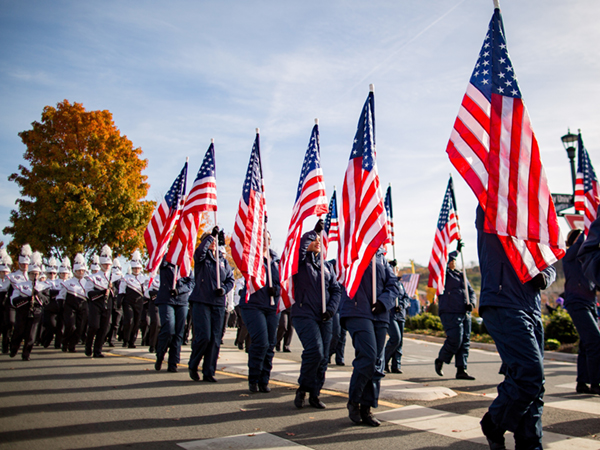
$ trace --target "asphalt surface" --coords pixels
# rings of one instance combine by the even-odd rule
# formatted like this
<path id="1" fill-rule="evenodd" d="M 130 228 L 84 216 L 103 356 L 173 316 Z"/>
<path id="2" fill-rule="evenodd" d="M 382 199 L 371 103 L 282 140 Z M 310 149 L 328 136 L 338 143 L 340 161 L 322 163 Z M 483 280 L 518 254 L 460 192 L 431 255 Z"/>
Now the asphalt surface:
<path id="1" fill-rule="evenodd" d="M 502 378 L 498 373 L 500 362 L 496 352 L 472 349 L 468 371 L 476 377 L 475 381 L 455 380 L 453 366 L 444 366 L 445 377 L 436 376 L 432 364 L 440 347 L 440 343 L 405 339 L 402 374 L 390 374 L 384 379 L 383 400 L 376 412 L 383 422 L 379 428 L 352 425 L 347 416 L 345 382 L 351 371 L 352 347 L 349 341 L 346 351 L 346 367 L 331 365 L 328 371 L 328 380 L 338 380 L 335 390 L 327 390 L 321 395 L 328 408 L 320 411 L 308 406 L 299 410 L 293 406 L 301 347 L 296 336 L 290 353 L 277 352 L 270 394 L 249 394 L 243 368 L 246 355 L 233 346 L 233 333 L 228 331 L 219 362 L 218 383 L 192 382 L 186 368 L 189 346 L 183 346 L 182 363 L 178 373 L 155 372 L 151 353 L 145 348 L 129 349 L 115 348 L 105 359 L 86 358 L 81 347 L 75 354 L 35 347 L 30 362 L 0 354 L 0 449 L 137 448 L 146 450 L 164 448 L 218 448 L 306 448 L 336 450 L 374 446 L 378 449 L 488 449 L 477 424 L 488 407 Z M 546 363 L 546 405 L 543 417 L 546 449 L 600 449 L 600 397 L 575 394 L 576 368 L 574 362 L 554 360 L 549 354 Z M 431 392 L 429 388 L 436 392 L 451 391 L 453 396 L 444 395 L 434 400 L 390 400 L 390 395 L 413 391 L 419 393 Z"/>

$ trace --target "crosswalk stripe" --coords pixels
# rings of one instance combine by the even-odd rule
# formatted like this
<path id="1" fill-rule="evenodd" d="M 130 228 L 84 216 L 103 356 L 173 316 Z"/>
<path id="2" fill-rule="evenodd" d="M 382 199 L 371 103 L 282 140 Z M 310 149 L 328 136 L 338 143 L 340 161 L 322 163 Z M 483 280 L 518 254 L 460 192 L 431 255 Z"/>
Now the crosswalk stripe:
<path id="1" fill-rule="evenodd" d="M 270 450 L 309 449 L 309 447 L 304 446 L 269 433 L 263 432 L 255 432 L 257 433 L 244 434 L 219 438 L 192 441 L 176 444 L 187 450 L 211 450 L 215 449 L 244 450 L 248 449 L 259 450 Z"/>
<path id="2" fill-rule="evenodd" d="M 487 445 L 487 440 L 481 431 L 479 423 L 480 418 L 466 415 L 461 415 L 453 413 L 415 405 L 412 405 L 376 414 L 378 419 L 404 426 L 410 428 L 458 439 Z M 544 448 L 548 450 L 598 450 L 600 446 L 598 441 L 582 438 L 577 438 L 550 432 L 544 432 L 543 441 Z M 506 432 L 506 449 L 515 449 L 512 433 Z"/>

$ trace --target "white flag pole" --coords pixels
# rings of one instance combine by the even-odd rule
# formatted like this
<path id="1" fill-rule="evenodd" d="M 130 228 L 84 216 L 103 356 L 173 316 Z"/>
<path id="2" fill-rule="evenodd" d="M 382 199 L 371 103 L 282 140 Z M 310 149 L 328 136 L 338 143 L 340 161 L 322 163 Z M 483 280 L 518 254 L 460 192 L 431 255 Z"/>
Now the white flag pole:
<path id="1" fill-rule="evenodd" d="M 377 300 L 376 296 L 377 298 L 376 291 L 377 293 L 376 284 L 376 253 L 373 257 L 372 262 L 372 304 L 375 305 Z"/>
<path id="2" fill-rule="evenodd" d="M 217 288 L 219 289 L 221 288 L 220 273 L 220 262 L 219 257 L 220 259 L 219 250 L 219 243 L 218 241 L 219 237 L 218 234 L 215 238 L 215 243 L 216 251 L 215 249 L 216 270 Z M 217 213 L 216 209 L 214 212 L 214 221 L 215 227 L 218 226 Z M 214 138 L 211 138 L 211 144 L 214 145 Z"/>
<path id="3" fill-rule="evenodd" d="M 321 283 L 322 305 L 322 312 L 325 313 L 326 311 L 326 299 L 325 276 L 325 271 L 324 256 L 323 249 L 324 251 L 323 240 L 323 229 L 319 232 L 320 246 L 320 250 L 319 255 L 320 253 L 321 273 Z M 319 122 L 318 118 L 315 118 L 315 125 L 318 126 Z M 319 220 L 322 220 L 322 216 L 323 215 L 319 216 Z"/>
<path id="4" fill-rule="evenodd" d="M 264 225 L 263 246 L 264 248 L 266 245 L 267 270 L 268 280 L 268 284 L 269 288 L 272 288 L 272 274 L 271 267 L 270 246 L 266 240 L 268 235 L 267 225 L 265 221 Z M 261 187 L 263 191 L 263 198 L 266 206 L 266 202 L 264 188 L 264 181 L 262 178 L 262 159 L 261 162 L 260 166 L 261 174 Z M 275 304 L 274 297 L 270 296 L 270 305 L 272 306 Z M 256 135 L 260 135 L 260 130 L 258 127 L 255 129 Z"/>

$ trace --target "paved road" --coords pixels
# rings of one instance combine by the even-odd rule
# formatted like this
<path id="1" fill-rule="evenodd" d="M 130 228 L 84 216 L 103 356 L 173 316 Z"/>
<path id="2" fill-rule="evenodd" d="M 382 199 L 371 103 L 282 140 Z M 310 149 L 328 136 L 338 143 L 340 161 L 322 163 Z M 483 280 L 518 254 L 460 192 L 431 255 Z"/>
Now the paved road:
<path id="1" fill-rule="evenodd" d="M 352 367 L 329 366 L 328 380 L 336 390 L 326 391 L 322 397 L 329 407 L 322 412 L 309 407 L 298 411 L 292 404 L 301 348 L 295 338 L 291 353 L 278 353 L 274 370 L 273 391 L 269 394 L 248 394 L 245 376 L 245 354 L 232 346 L 232 335 L 228 332 L 219 363 L 218 383 L 191 382 L 184 365 L 178 373 L 154 372 L 151 354 L 142 349 L 114 349 L 113 356 L 102 359 L 87 359 L 82 353 L 70 354 L 35 348 L 29 363 L 0 355 L 0 449 L 109 448 L 157 449 L 162 448 L 216 449 L 267 448 L 307 448 L 330 450 L 375 446 L 379 449 L 486 449 L 478 424 L 495 393 L 495 386 L 501 380 L 497 353 L 472 350 L 469 371 L 478 378 L 470 382 L 455 380 L 453 367 L 445 366 L 446 377 L 439 378 L 432 369 L 440 344 L 406 339 L 403 374 L 389 376 L 384 380 L 386 400 L 376 412 L 385 423 L 377 429 L 352 425 L 347 417 L 345 387 Z M 574 394 L 575 365 L 569 362 L 547 361 L 547 406 L 544 412 L 545 449 L 600 449 L 600 398 Z M 435 400 L 396 400 L 415 393 L 420 396 L 450 392 Z M 348 345 L 347 362 L 352 360 L 352 347 Z M 188 348 L 184 347 L 183 362 L 187 361 Z"/>

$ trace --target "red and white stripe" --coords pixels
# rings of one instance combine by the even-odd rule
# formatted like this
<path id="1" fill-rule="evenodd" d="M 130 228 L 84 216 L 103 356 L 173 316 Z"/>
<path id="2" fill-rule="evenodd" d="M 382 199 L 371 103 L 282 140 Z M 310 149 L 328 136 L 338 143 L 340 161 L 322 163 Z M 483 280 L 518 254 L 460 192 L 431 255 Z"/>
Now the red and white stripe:
<path id="1" fill-rule="evenodd" d="M 448 257 L 448 250 L 450 245 L 453 241 L 461 239 L 456 212 L 452 207 L 449 213 L 448 220 L 444 228 L 440 230 L 436 226 L 436 232 L 432 252 L 428 266 L 429 272 L 428 287 L 435 288 L 438 296 L 444 292 L 445 284 L 445 279 Z"/>

